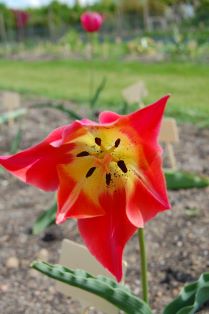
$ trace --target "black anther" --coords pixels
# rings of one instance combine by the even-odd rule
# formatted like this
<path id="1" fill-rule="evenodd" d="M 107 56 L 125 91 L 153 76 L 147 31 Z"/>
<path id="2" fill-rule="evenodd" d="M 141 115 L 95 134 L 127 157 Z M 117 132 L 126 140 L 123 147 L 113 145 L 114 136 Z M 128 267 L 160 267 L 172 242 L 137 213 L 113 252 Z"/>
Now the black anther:
<path id="1" fill-rule="evenodd" d="M 78 157 L 82 157 L 89 156 L 89 153 L 87 151 L 83 151 L 81 152 L 76 155 Z"/>
<path id="2" fill-rule="evenodd" d="M 95 139 L 95 143 L 99 146 L 101 146 L 101 138 L 97 137 Z"/>
<path id="3" fill-rule="evenodd" d="M 86 178 L 90 177 L 94 172 L 96 168 L 97 167 L 91 167 L 86 174 Z"/>
<path id="4" fill-rule="evenodd" d="M 112 174 L 108 173 L 106 175 L 106 183 L 109 187 L 111 180 L 111 175 Z"/>
<path id="5" fill-rule="evenodd" d="M 115 142 L 114 146 L 117 148 L 119 145 L 121 140 L 120 139 L 119 137 Z"/>
<path id="6" fill-rule="evenodd" d="M 125 173 L 127 173 L 128 170 L 127 169 L 125 162 L 123 160 L 119 160 L 117 163 L 118 167 Z"/>

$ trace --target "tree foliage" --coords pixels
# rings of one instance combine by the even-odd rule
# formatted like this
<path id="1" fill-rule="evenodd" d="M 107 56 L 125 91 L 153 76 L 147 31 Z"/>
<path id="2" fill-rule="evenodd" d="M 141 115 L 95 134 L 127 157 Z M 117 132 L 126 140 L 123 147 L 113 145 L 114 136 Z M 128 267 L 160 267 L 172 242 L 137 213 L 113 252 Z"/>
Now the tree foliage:
<path id="1" fill-rule="evenodd" d="M 209 0 L 202 0 L 198 2 L 196 6 L 195 22 L 198 24 L 202 24 L 209 25 Z"/>
<path id="2" fill-rule="evenodd" d="M 145 1 L 147 2 L 149 14 L 151 16 L 162 16 L 168 6 L 177 6 L 182 3 L 189 3 L 185 0 L 161 0 L 157 1 L 153 0 L 100 0 L 91 5 L 84 6 L 80 6 L 78 1 L 72 6 L 60 2 L 56 0 L 53 0 L 47 5 L 36 8 L 28 8 L 27 11 L 30 16 L 28 26 L 33 28 L 42 29 L 48 29 L 53 31 L 53 28 L 65 29 L 71 26 L 79 28 L 80 26 L 80 16 L 84 11 L 89 10 L 97 11 L 103 14 L 107 23 L 104 23 L 104 27 L 107 28 L 117 24 L 117 18 L 120 17 L 120 20 L 127 21 L 133 24 L 135 20 L 139 21 L 137 25 L 142 24 L 143 22 L 143 16 Z M 209 22 L 209 0 L 196 1 L 194 6 L 196 15 L 193 21 L 197 24 L 203 23 L 208 24 Z M 16 28 L 14 15 L 10 9 L 4 5 L 0 3 L 0 12 L 3 16 L 5 22 L 6 28 L 12 29 Z"/>

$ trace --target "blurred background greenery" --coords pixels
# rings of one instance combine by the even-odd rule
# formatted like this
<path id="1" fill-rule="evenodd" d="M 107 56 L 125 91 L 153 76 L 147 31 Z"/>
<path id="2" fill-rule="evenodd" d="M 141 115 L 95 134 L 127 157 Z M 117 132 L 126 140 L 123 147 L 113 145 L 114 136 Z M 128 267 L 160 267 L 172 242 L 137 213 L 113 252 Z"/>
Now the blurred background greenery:
<path id="1" fill-rule="evenodd" d="M 167 113 L 182 120 L 196 122 L 208 125 L 209 115 L 208 87 L 209 81 L 209 0 L 194 1 L 182 0 L 175 1 L 171 0 L 101 0 L 91 4 L 82 5 L 78 0 L 69 5 L 53 0 L 46 5 L 15 10 L 0 3 L 0 90 L 13 90 L 23 93 L 45 96 L 52 99 L 67 99 L 75 102 L 79 105 L 89 102 L 89 65 L 94 68 L 94 82 L 100 82 L 105 76 L 107 83 L 99 98 L 100 108 L 110 107 L 114 106 L 115 110 L 122 102 L 121 90 L 140 79 L 144 81 L 149 93 L 144 102 L 149 103 L 167 93 L 173 94 Z M 83 31 L 80 24 L 80 16 L 86 10 L 99 11 L 104 17 L 104 23 L 101 30 L 93 36 L 93 60 L 89 61 L 89 47 L 88 34 Z M 23 23 L 18 22 L 17 17 L 24 13 Z"/>

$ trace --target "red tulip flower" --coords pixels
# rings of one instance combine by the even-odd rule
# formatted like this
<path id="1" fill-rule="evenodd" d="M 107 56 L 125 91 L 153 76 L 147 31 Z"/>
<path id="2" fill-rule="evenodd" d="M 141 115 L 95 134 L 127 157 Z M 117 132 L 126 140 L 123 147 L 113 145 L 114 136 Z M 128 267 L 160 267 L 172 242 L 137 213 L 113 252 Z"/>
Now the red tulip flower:
<path id="1" fill-rule="evenodd" d="M 82 27 L 83 27 L 85 31 L 90 32 L 98 32 L 101 27 L 103 22 L 103 18 L 99 13 L 95 12 L 86 12 L 81 15 L 81 21 Z"/>
<path id="2" fill-rule="evenodd" d="M 122 276 L 122 255 L 125 244 L 138 228 L 142 228 L 147 221 L 151 219 L 158 213 L 170 208 L 166 190 L 165 181 L 162 170 L 161 149 L 157 141 L 162 117 L 168 96 L 166 96 L 149 106 L 130 114 L 122 116 L 112 112 L 101 112 L 98 123 L 85 119 L 57 129 L 37 145 L 11 156 L 0 156 L 0 163 L 3 167 L 26 183 L 31 184 L 46 191 L 58 190 L 58 208 L 56 222 L 61 223 L 70 218 L 77 219 L 80 233 L 86 245 L 92 254 L 120 281 Z"/>

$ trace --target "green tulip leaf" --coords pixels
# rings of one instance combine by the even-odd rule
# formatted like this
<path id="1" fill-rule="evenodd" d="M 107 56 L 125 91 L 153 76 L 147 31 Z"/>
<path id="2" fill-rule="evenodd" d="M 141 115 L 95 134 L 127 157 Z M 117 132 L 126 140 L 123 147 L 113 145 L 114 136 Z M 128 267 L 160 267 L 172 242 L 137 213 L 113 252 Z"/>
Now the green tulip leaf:
<path id="1" fill-rule="evenodd" d="M 14 138 L 11 142 L 10 150 L 10 154 L 14 154 L 17 153 L 20 146 L 20 144 L 22 137 L 22 133 L 21 128 L 19 128 L 17 133 L 16 134 Z"/>
<path id="2" fill-rule="evenodd" d="M 205 176 L 200 176 L 194 173 L 182 171 L 178 171 L 167 169 L 164 172 L 167 184 L 167 188 L 170 190 L 188 189 L 195 188 L 203 188 L 209 186 L 209 177 Z"/>
<path id="3" fill-rule="evenodd" d="M 45 230 L 46 228 L 55 223 L 56 214 L 57 208 L 57 203 L 55 202 L 50 208 L 42 212 L 38 217 L 33 226 L 32 230 L 33 234 L 37 235 L 38 234 Z"/>
<path id="4" fill-rule="evenodd" d="M 90 106 L 92 109 L 95 108 L 99 98 L 106 85 L 106 78 L 104 77 L 96 89 L 91 99 L 90 100 Z"/>
<path id="5" fill-rule="evenodd" d="M 165 307 L 163 314 L 193 314 L 197 312 L 208 300 L 209 302 L 209 273 L 203 273 L 198 280 L 198 281 L 191 283 L 185 286 L 181 291 L 178 297 Z"/>
<path id="6" fill-rule="evenodd" d="M 121 310 L 128 314 L 150 314 L 152 313 L 147 303 L 146 303 L 132 294 L 129 289 L 125 285 L 118 283 L 112 279 L 101 275 L 95 277 L 91 275 L 83 270 L 72 270 L 65 267 L 61 265 L 53 265 L 48 263 L 37 261 L 35 261 L 31 264 L 33 268 L 54 279 L 94 294 L 102 298 L 111 303 Z"/>
<path id="7" fill-rule="evenodd" d="M 14 111 L 9 111 L 5 113 L 2 113 L 0 116 L 0 124 L 6 123 L 10 121 L 11 120 L 13 120 L 19 118 L 21 116 L 26 114 L 27 112 L 27 110 L 23 108 L 22 109 L 12 110 Z"/>
<path id="8" fill-rule="evenodd" d="M 59 103 L 39 103 L 32 106 L 30 107 L 34 108 L 38 108 L 42 109 L 45 108 L 54 109 L 62 112 L 70 118 L 73 119 L 77 119 L 79 120 L 83 118 L 77 113 L 75 111 L 68 108 L 63 104 Z"/>

